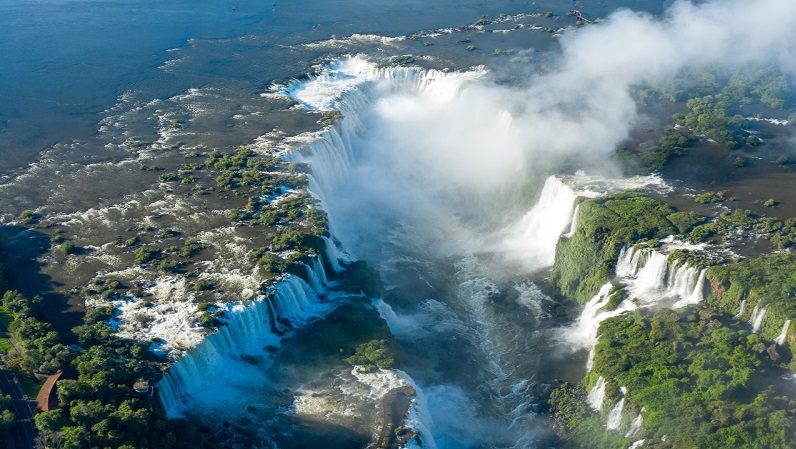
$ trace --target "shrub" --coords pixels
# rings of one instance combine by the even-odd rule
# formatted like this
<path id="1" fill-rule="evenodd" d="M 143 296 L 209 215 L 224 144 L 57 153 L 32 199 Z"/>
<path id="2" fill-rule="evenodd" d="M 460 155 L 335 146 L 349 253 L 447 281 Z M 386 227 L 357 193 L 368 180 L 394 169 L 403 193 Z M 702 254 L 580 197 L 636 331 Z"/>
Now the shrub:
<path id="1" fill-rule="evenodd" d="M 39 216 L 31 210 L 23 210 L 19 216 L 19 220 L 24 224 L 32 224 L 37 222 Z"/>
<path id="2" fill-rule="evenodd" d="M 66 242 L 62 244 L 60 248 L 61 252 L 65 255 L 73 254 L 79 249 L 73 243 L 69 242 Z"/>

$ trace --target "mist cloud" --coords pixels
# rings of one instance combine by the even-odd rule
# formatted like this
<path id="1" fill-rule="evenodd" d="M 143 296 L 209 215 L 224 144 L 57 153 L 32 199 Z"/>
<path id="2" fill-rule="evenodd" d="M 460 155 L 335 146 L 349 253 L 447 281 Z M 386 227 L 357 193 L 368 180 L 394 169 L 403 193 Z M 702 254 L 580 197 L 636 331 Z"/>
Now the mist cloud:
<path id="1" fill-rule="evenodd" d="M 633 90 L 665 81 L 690 68 L 715 67 L 731 70 L 751 65 L 774 65 L 791 77 L 796 71 L 796 3 L 785 0 L 727 0 L 701 3 L 676 2 L 661 19 L 627 10 L 617 11 L 600 24 L 585 26 L 562 35 L 560 56 L 550 71 L 531 77 L 522 88 L 497 85 L 487 76 L 477 79 L 459 74 L 427 73 L 416 85 L 406 86 L 389 76 L 381 79 L 369 94 L 376 100 L 360 114 L 366 132 L 350 141 L 358 161 L 343 185 L 336 186 L 337 193 L 329 195 L 337 203 L 325 205 L 334 219 L 336 214 L 342 239 L 350 238 L 364 244 L 377 245 L 368 235 L 383 235 L 400 220 L 422 235 L 425 247 L 438 247 L 441 254 L 478 251 L 485 232 L 508 225 L 531 207 L 545 176 L 558 170 L 565 161 L 578 167 L 618 175 L 620 171 L 611 165 L 610 156 L 639 120 Z"/>

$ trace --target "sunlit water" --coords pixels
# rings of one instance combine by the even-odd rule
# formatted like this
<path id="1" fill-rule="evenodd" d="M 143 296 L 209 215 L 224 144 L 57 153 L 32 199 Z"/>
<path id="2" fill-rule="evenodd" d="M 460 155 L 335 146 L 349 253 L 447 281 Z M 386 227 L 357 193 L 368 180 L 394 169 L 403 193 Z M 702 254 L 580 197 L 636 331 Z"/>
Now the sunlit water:
<path id="1" fill-rule="evenodd" d="M 513 115 L 496 101 L 483 102 L 477 79 L 488 78 L 492 86 L 522 86 L 531 74 L 548 71 L 560 38 L 575 21 L 565 15 L 570 6 L 547 0 L 530 5 L 511 2 L 348 2 L 330 5 L 304 1 L 262 4 L 251 2 L 74 2 L 0 3 L 0 37 L 7 51 L 0 86 L 0 165 L 3 221 L 10 222 L 24 209 L 36 209 L 51 224 L 67 229 L 77 244 L 91 249 L 85 263 L 47 253 L 39 259 L 54 285 L 74 278 L 86 283 L 96 273 L 147 277 L 104 246 L 125 228 L 166 218 L 173 227 L 212 244 L 206 275 L 222 284 L 230 301 L 253 298 L 262 278 L 245 255 L 256 245 L 255 231 L 234 228 L 225 217 L 226 203 L 181 196 L 158 186 L 155 173 L 140 172 L 140 164 L 180 165 L 186 151 L 249 146 L 260 152 L 278 152 L 313 164 L 312 191 L 330 212 L 332 229 L 346 251 L 377 266 L 394 295 L 377 305 L 405 352 L 404 373 L 360 378 L 356 373 L 317 373 L 305 366 L 288 372 L 264 363 L 258 365 L 230 350 L 206 359 L 242 369 L 197 381 L 198 388 L 234 378 L 225 404 L 198 397 L 180 412 L 208 423 L 231 419 L 265 448 L 275 441 L 285 447 L 318 444 L 343 433 L 354 448 L 368 443 L 375 423 L 367 411 L 387 389 L 413 381 L 423 393 L 428 439 L 440 448 L 541 447 L 549 442 L 550 432 L 539 401 L 557 378 L 576 379 L 582 374 L 587 354 L 563 352 L 554 332 L 553 301 L 541 290 L 558 236 L 567 231 L 574 214 L 574 191 L 556 190 L 543 215 L 532 213 L 551 168 L 526 155 Z M 360 52 L 361 73 L 348 80 L 369 82 L 342 96 L 339 82 L 304 98 L 294 90 L 307 85 L 305 76 Z M 274 436 L 295 411 L 319 418 L 308 440 L 285 441 Z M 324 136 L 328 148 L 307 144 L 319 136 L 318 116 L 305 110 L 340 108 L 348 120 Z M 192 294 L 176 279 L 146 279 L 174 287 L 161 295 L 176 303 Z M 376 70 L 407 53 L 424 69 Z M 617 4 L 588 5 L 592 19 L 605 15 Z M 631 6 L 659 12 L 665 2 L 645 2 Z M 495 22 L 471 27 L 484 15 Z M 193 414 L 190 406 L 205 406 Z"/>

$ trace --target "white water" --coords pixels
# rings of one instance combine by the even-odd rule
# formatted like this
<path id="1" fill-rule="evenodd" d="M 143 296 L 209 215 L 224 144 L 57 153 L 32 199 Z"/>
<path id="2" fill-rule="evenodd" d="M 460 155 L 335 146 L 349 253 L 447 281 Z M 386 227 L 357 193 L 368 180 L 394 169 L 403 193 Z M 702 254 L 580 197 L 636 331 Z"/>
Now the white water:
<path id="1" fill-rule="evenodd" d="M 753 326 L 754 326 L 755 321 L 756 321 L 759 309 L 758 305 L 757 303 L 753 309 L 752 313 L 750 316 L 748 323 Z"/>
<path id="2" fill-rule="evenodd" d="M 750 324 L 752 324 L 752 333 L 758 333 L 761 327 L 762 323 L 767 311 L 767 305 L 765 306 L 758 312 L 758 306 L 756 305 L 751 318 L 750 319 Z"/>
<path id="3" fill-rule="evenodd" d="M 575 207 L 572 218 L 569 231 L 562 236 L 565 238 L 570 238 L 574 235 L 577 230 L 579 220 L 580 210 L 580 203 Z"/>
<path id="4" fill-rule="evenodd" d="M 647 177 L 617 180 L 577 175 L 548 177 L 533 208 L 524 203 L 533 198 L 534 164 L 527 163 L 529 148 L 509 111 L 479 101 L 479 83 L 472 82 L 483 72 L 447 73 L 410 68 L 378 68 L 356 57 L 332 64 L 321 75 L 289 86 L 282 91 L 312 111 L 338 109 L 343 117 L 304 148 L 297 148 L 288 158 L 311 164 L 310 188 L 328 214 L 331 232 L 354 257 L 366 260 L 381 270 L 389 285 L 391 274 L 415 282 L 400 310 L 412 310 L 399 315 L 384 302 L 373 303 L 402 343 L 418 346 L 428 342 L 430 353 L 445 341 L 453 351 L 468 347 L 465 361 L 474 373 L 456 373 L 456 368 L 436 366 L 449 377 L 479 377 L 479 388 L 433 384 L 431 390 L 448 392 L 429 401 L 441 447 L 455 447 L 478 440 L 485 447 L 512 442 L 519 447 L 535 446 L 531 421 L 538 399 L 534 397 L 534 363 L 542 335 L 537 329 L 545 314 L 541 297 L 529 288 L 518 288 L 520 298 L 504 281 L 553 264 L 556 244 L 565 232 L 571 237 L 577 232 L 576 198 L 648 186 L 661 189 L 660 177 Z M 584 341 L 591 341 L 599 319 L 582 320 Z M 497 419 L 512 434 L 475 431 L 479 425 L 494 426 Z M 510 294 L 514 302 L 527 306 L 521 311 L 501 310 L 503 297 Z M 450 414 L 451 404 L 470 404 L 479 411 Z M 500 268 L 492 268 L 484 253 L 500 255 Z M 595 316 L 609 297 L 595 299 Z M 613 315 L 634 304 L 626 301 Z M 516 285 L 533 285 L 525 279 Z M 452 400 L 447 393 L 459 391 Z"/>
<path id="5" fill-rule="evenodd" d="M 747 299 L 743 299 L 741 302 L 738 313 L 734 316 L 739 318 L 743 316 L 745 310 L 746 300 Z"/>
<path id="6" fill-rule="evenodd" d="M 551 176 L 546 179 L 540 198 L 537 203 L 520 221 L 516 234 L 507 241 L 508 249 L 519 258 L 534 257 L 537 266 L 550 266 L 554 263 L 555 249 L 561 235 L 571 223 L 573 216 L 574 202 L 578 195 L 574 190 L 557 177 Z"/>
<path id="7" fill-rule="evenodd" d="M 410 338 L 417 337 L 419 332 L 423 332 L 418 322 L 417 317 L 411 316 L 406 317 L 398 316 L 391 306 L 381 299 L 374 299 L 373 303 L 381 318 L 387 322 L 392 334 L 399 338 Z"/>
<path id="8" fill-rule="evenodd" d="M 704 294 L 705 270 L 699 270 L 679 261 L 669 264 L 667 255 L 653 249 L 644 248 L 640 249 L 631 248 L 630 250 L 623 248 L 619 256 L 616 268 L 616 274 L 625 281 L 627 290 L 632 298 L 638 299 L 645 305 L 651 305 L 659 303 L 667 299 L 676 298 L 677 300 L 672 306 L 676 308 L 704 301 Z"/>
<path id="9" fill-rule="evenodd" d="M 276 286 L 271 297 L 261 296 L 251 303 L 229 312 L 226 324 L 207 337 L 197 346 L 174 363 L 159 384 L 160 399 L 169 417 L 182 417 L 200 403 L 203 411 L 228 409 L 239 410 L 249 404 L 247 391 L 255 384 L 267 382 L 261 368 L 241 360 L 242 356 L 253 356 L 267 362 L 268 354 L 266 347 L 279 347 L 289 326 L 294 328 L 329 311 L 332 306 L 318 302 L 318 292 L 297 276 L 289 276 Z M 316 278 L 326 278 L 316 274 Z"/>
<path id="10" fill-rule="evenodd" d="M 607 416 L 606 421 L 606 428 L 610 430 L 618 430 L 621 424 L 622 419 L 622 415 L 625 399 L 624 397 L 619 400 L 611 410 Z"/>
<path id="11" fill-rule="evenodd" d="M 642 408 L 638 415 L 634 418 L 630 425 L 629 429 L 625 435 L 625 438 L 635 438 L 641 430 L 643 423 L 643 418 L 642 414 L 645 410 L 645 408 Z"/>
<path id="12" fill-rule="evenodd" d="M 590 406 L 594 411 L 599 412 L 603 409 L 602 408 L 605 396 L 606 383 L 604 377 L 600 376 L 597 381 L 593 388 L 589 392 L 587 397 L 587 401 Z"/>
<path id="13" fill-rule="evenodd" d="M 329 263 L 335 273 L 341 273 L 344 269 L 340 262 L 350 262 L 350 259 L 344 256 L 339 250 L 333 239 L 328 237 L 324 237 L 325 247 L 326 251 L 326 255 Z"/>
<path id="14" fill-rule="evenodd" d="M 636 441 L 627 449 L 636 449 L 640 448 L 643 444 L 645 440 L 643 439 L 641 440 Z"/>
<path id="15" fill-rule="evenodd" d="M 670 264 L 666 255 L 651 249 L 632 249 L 622 248 L 617 261 L 615 283 L 625 289 L 629 297 L 624 300 L 613 310 L 604 310 L 611 298 L 611 293 L 616 287 L 613 282 L 606 282 L 594 297 L 590 299 L 584 307 L 577 321 L 571 326 L 563 330 L 560 338 L 568 343 L 572 349 L 589 349 L 589 354 L 586 364 L 586 369 L 591 371 L 599 326 L 602 321 L 639 307 L 649 307 L 667 303 L 676 308 L 698 303 L 703 301 L 705 276 L 706 270 L 699 270 L 678 262 Z"/>
<path id="16" fill-rule="evenodd" d="M 574 205 L 578 197 L 592 198 L 633 188 L 645 188 L 665 192 L 669 187 L 656 176 L 639 176 L 626 179 L 615 179 L 592 176 L 579 172 L 574 175 L 557 175 L 548 177 L 545 182 L 539 199 L 530 211 L 511 230 L 499 250 L 516 259 L 524 261 L 526 266 L 532 269 L 552 266 L 555 260 L 555 250 L 560 238 L 571 238 L 576 234 L 581 205 Z"/>
<path id="17" fill-rule="evenodd" d="M 593 359 L 593 353 L 597 340 L 597 333 L 600 323 L 604 320 L 635 308 L 632 302 L 628 301 L 623 301 L 616 309 L 608 311 L 603 309 L 608 303 L 613 295 L 611 293 L 614 288 L 612 283 L 608 282 L 602 286 L 600 290 L 585 306 L 578 320 L 569 328 L 565 331 L 564 338 L 576 348 L 589 349 L 589 356 L 587 362 L 587 370 L 591 370 Z"/>
<path id="18" fill-rule="evenodd" d="M 775 340 L 775 342 L 779 345 L 783 345 L 785 342 L 791 321 L 792 320 L 786 320 L 782 328 L 782 330 L 780 334 Z"/>

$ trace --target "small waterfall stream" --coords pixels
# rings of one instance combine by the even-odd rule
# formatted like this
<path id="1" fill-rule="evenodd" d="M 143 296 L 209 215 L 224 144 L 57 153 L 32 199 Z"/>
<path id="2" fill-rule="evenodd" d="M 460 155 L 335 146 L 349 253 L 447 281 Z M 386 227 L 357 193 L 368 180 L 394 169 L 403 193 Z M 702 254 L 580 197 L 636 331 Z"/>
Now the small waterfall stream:
<path id="1" fill-rule="evenodd" d="M 600 376 L 594 386 L 589 392 L 587 398 L 588 403 L 594 411 L 599 412 L 602 410 L 605 395 L 606 383 L 604 377 Z"/>
<path id="2" fill-rule="evenodd" d="M 775 339 L 775 342 L 780 346 L 784 344 L 787 337 L 787 335 L 791 321 L 792 320 L 786 320 L 784 324 L 783 325 L 780 335 Z"/>
<path id="3" fill-rule="evenodd" d="M 759 333 L 762 323 L 767 311 L 767 305 L 760 309 L 759 309 L 757 304 L 754 309 L 749 322 L 752 326 L 752 333 Z"/>

